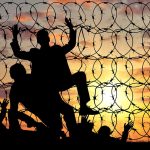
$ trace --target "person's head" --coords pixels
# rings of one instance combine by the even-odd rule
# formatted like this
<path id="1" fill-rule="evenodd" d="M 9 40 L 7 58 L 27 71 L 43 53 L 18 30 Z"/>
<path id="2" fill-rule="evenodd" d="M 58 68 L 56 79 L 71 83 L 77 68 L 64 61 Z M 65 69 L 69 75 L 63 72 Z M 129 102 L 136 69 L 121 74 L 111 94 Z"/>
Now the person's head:
<path id="1" fill-rule="evenodd" d="M 26 74 L 26 71 L 23 65 L 19 63 L 17 63 L 13 65 L 10 67 L 10 74 L 11 78 L 15 80 L 23 78 Z"/>
<path id="2" fill-rule="evenodd" d="M 48 31 L 46 29 L 42 29 L 38 31 L 36 35 L 37 39 L 37 43 L 38 43 L 42 46 L 46 44 L 49 44 L 50 40 Z"/>
<path id="3" fill-rule="evenodd" d="M 103 126 L 99 129 L 98 134 L 98 135 L 107 137 L 110 136 L 111 132 L 112 133 L 109 127 L 107 126 Z"/>

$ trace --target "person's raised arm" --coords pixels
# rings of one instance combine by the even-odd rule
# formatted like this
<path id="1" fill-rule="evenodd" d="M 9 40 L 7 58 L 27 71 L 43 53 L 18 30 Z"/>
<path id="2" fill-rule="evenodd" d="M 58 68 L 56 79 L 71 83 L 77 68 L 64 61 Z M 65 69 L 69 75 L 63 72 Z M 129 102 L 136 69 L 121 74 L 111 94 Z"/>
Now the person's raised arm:
<path id="1" fill-rule="evenodd" d="M 70 37 L 68 44 L 67 44 L 64 46 L 63 47 L 65 54 L 69 52 L 75 47 L 76 43 L 76 30 L 73 29 L 73 25 L 72 24 L 71 19 L 69 19 L 65 18 L 66 25 L 69 27 L 70 31 L 70 35 L 69 39 Z"/>
<path id="2" fill-rule="evenodd" d="M 19 46 L 17 37 L 19 33 L 21 30 L 22 29 L 17 27 L 19 26 L 17 24 L 13 26 L 12 29 L 13 39 L 11 43 L 10 44 L 12 49 L 15 56 L 21 59 L 30 60 L 31 57 L 29 52 L 21 51 L 20 50 L 20 46 Z"/>
<path id="3" fill-rule="evenodd" d="M 129 122 L 127 123 L 129 124 L 124 124 L 124 131 L 123 132 L 121 141 L 124 142 L 126 142 L 128 137 L 129 131 L 133 126 L 133 122 L 131 121 Z"/>

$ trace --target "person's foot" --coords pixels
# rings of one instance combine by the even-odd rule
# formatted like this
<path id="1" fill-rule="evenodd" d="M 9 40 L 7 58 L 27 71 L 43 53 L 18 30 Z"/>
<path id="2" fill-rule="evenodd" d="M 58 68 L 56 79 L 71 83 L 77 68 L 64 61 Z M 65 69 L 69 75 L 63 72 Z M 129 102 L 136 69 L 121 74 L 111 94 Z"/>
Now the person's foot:
<path id="1" fill-rule="evenodd" d="M 80 108 L 79 113 L 81 115 L 94 115 L 99 114 L 99 111 L 92 110 L 92 109 L 88 107 L 83 107 L 85 108 Z"/>

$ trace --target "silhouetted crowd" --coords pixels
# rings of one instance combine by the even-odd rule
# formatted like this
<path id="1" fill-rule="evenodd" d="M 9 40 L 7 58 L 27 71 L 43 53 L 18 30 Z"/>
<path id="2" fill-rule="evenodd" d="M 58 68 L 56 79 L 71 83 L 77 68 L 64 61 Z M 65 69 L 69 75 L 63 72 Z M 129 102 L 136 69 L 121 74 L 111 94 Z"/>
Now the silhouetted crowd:
<path id="1" fill-rule="evenodd" d="M 71 20 L 66 18 L 65 22 L 70 31 L 69 40 L 67 44 L 63 46 L 55 45 L 51 46 L 49 45 L 50 39 L 48 30 L 44 29 L 40 30 L 36 33 L 37 43 L 40 44 L 40 49 L 32 48 L 28 51 L 22 51 L 18 42 L 17 36 L 22 30 L 15 24 L 12 28 L 13 39 L 11 45 L 14 55 L 19 59 L 26 60 L 31 62 L 31 74 L 27 74 L 24 66 L 20 63 L 13 64 L 10 68 L 10 76 L 14 81 L 11 87 L 9 96 L 10 108 L 8 111 L 8 115 L 9 125 L 8 130 L 2 123 L 2 122 L 6 114 L 6 107 L 8 103 L 8 100 L 4 100 L 1 105 L 0 128 L 0 136 L 4 141 L 19 142 L 26 142 L 33 143 L 31 142 L 46 143 L 85 143 L 116 143 L 120 142 L 125 143 L 128 137 L 129 130 L 133 127 L 133 123 L 129 121 L 128 124 L 124 124 L 124 130 L 121 139 L 117 139 L 110 136 L 112 132 L 108 126 L 103 126 L 99 129 L 97 133 L 92 132 L 93 124 L 87 120 L 86 116 L 91 115 L 95 115 L 99 114 L 99 112 L 90 108 L 86 104 L 90 101 L 90 97 L 86 81 L 86 74 L 83 72 L 78 72 L 74 74 L 71 73 L 67 60 L 65 55 L 69 52 L 75 47 L 76 43 L 76 30 L 74 30 Z M 63 101 L 59 92 L 67 90 L 75 85 L 77 87 L 77 91 L 79 96 L 79 101 L 80 105 L 79 114 L 82 118 L 80 123 L 77 123 L 75 117 L 74 108 L 68 104 Z M 29 116 L 22 112 L 18 111 L 19 102 L 29 111 L 38 117 L 42 122 L 38 122 Z M 26 131 L 22 129 L 20 125 L 19 120 L 24 121 L 28 127 L 34 127 L 37 131 Z M 62 115 L 66 125 L 69 133 L 69 137 L 63 132 Z"/>
<path id="2" fill-rule="evenodd" d="M 59 135 L 59 139 L 51 139 L 55 137 L 55 136 L 50 135 L 48 127 L 45 126 L 42 122 L 38 122 L 34 120 L 34 119 L 22 112 L 18 111 L 17 113 L 18 113 L 16 117 L 25 122 L 29 128 L 31 127 L 35 127 L 36 131 L 32 131 L 21 129 L 21 127 L 19 126 L 15 126 L 7 128 L 6 127 L 2 122 L 6 116 L 7 109 L 6 108 L 9 102 L 8 100 L 4 99 L 2 103 L 1 102 L 0 127 L 0 142 L 5 143 L 9 143 L 13 144 L 13 143 L 30 144 L 36 143 L 39 144 L 62 144 L 60 143 L 67 144 L 113 144 L 126 143 L 130 129 L 133 127 L 133 122 L 129 122 L 129 123 L 124 125 L 124 130 L 121 138 L 115 138 L 111 136 L 112 132 L 110 128 L 107 126 L 101 126 L 97 133 L 96 133 L 92 131 L 93 127 L 94 124 L 92 122 L 88 121 L 86 117 L 82 116 L 81 122 L 77 124 L 75 131 L 76 129 L 76 135 L 70 135 L 68 138 L 66 135 L 62 130 L 60 134 Z M 8 114 L 10 114 L 10 110 L 9 109 Z M 11 122 L 11 120 L 8 121 Z M 61 129 L 63 129 L 62 126 Z"/>

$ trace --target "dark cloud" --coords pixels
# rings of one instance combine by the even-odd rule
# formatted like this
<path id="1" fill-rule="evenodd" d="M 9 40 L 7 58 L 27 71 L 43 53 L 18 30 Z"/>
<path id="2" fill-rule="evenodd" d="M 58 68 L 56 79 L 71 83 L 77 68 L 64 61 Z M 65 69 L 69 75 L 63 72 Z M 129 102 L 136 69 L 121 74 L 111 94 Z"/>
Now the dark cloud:
<path id="1" fill-rule="evenodd" d="M 145 1 L 141 0 L 126 0 L 128 1 L 124 2 L 126 4 L 128 4 L 123 6 L 125 7 L 121 7 L 121 10 L 120 8 L 119 13 L 125 14 L 125 12 L 126 10 L 128 15 L 132 13 L 135 15 L 139 15 L 140 14 L 142 18 L 142 13 L 145 15 L 146 12 L 147 14 L 150 13 L 149 9 L 147 8 L 149 7 L 145 7 L 144 3 L 145 4 L 149 2 L 149 0 L 143 0 Z M 141 2 L 144 4 L 139 3 L 137 2 Z M 128 7 L 126 6 L 128 5 Z"/>
<path id="2" fill-rule="evenodd" d="M 130 4 L 136 2 L 148 3 L 150 1 L 148 0 L 126 0 L 126 3 Z"/>
<path id="3" fill-rule="evenodd" d="M 3 98 L 1 99 L 6 98 L 6 93 L 8 95 L 10 91 L 10 88 L 5 88 L 7 89 L 1 88 L 0 89 L 0 98 Z"/>
<path id="4" fill-rule="evenodd" d="M 5 23 L 5 27 L 1 28 L 0 33 L 0 37 L 4 40 L 5 40 L 5 36 L 6 36 L 6 40 L 9 40 L 13 38 L 11 29 L 10 28 L 18 22 L 14 21 L 9 21 L 9 23 L 8 21 L 6 25 Z M 37 29 L 34 27 L 30 25 L 23 25 L 19 24 L 17 25 L 23 29 L 21 30 L 25 30 L 21 32 L 22 38 L 24 39 L 28 39 L 29 41 L 29 37 L 30 38 L 33 33 L 34 35 L 34 33 Z M 9 29 L 8 27 L 9 24 Z"/>
<path id="5" fill-rule="evenodd" d="M 150 75 L 150 67 L 145 67 L 142 69 L 143 68 L 135 69 L 134 70 L 134 76 L 137 77 L 142 75 L 142 71 L 144 75 L 144 77 L 149 77 Z"/>

